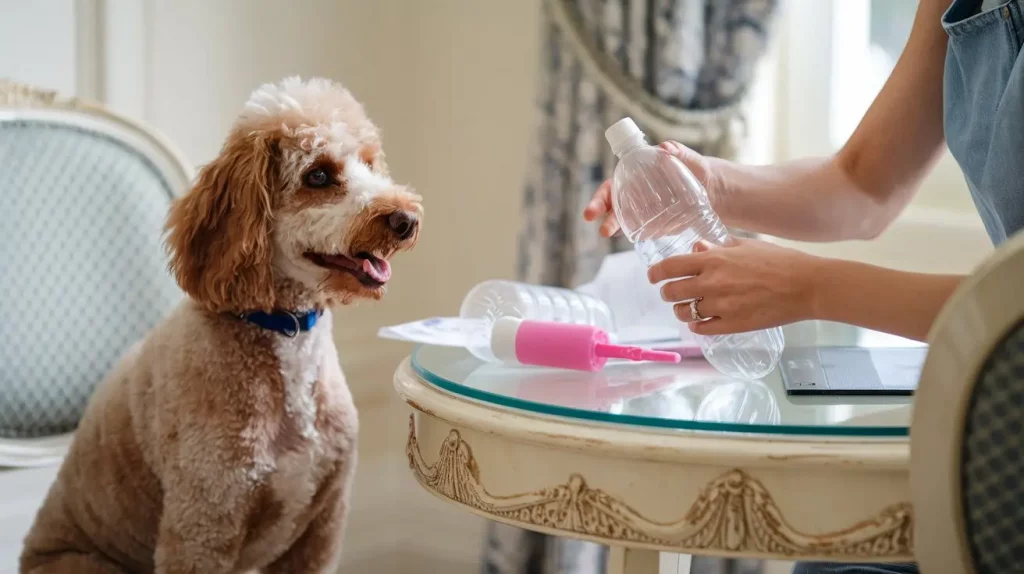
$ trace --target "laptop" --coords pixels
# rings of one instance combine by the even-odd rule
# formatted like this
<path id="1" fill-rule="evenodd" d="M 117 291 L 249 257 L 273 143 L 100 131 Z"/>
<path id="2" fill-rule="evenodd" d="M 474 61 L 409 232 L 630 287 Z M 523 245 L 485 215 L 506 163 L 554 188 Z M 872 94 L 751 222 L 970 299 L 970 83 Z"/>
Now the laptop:
<path id="1" fill-rule="evenodd" d="M 790 395 L 874 395 L 905 396 L 914 394 L 929 347 L 868 347 L 846 346 L 822 346 L 818 347 L 786 347 L 779 363 L 785 390 Z"/>

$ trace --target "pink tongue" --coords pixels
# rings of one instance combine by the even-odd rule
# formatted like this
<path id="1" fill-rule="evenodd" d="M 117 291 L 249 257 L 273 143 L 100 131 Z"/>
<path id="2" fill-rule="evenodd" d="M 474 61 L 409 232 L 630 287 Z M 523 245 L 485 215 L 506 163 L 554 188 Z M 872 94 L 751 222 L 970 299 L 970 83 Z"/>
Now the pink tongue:
<path id="1" fill-rule="evenodd" d="M 339 255 L 324 255 L 323 258 L 334 265 L 351 269 L 358 269 L 358 263 L 352 259 Z"/>
<path id="2" fill-rule="evenodd" d="M 388 260 L 376 259 L 372 261 L 369 259 L 362 259 L 362 269 L 368 276 L 381 283 L 387 282 L 391 276 L 391 269 Z"/>

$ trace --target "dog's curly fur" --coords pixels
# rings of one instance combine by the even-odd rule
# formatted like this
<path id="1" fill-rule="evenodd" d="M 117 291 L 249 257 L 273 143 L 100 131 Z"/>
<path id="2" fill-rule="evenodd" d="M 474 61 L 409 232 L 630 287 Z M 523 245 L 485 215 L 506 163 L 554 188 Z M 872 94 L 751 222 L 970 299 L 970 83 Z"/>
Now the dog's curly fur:
<path id="1" fill-rule="evenodd" d="M 328 572 L 336 568 L 356 460 L 357 416 L 332 340 L 330 303 L 382 297 L 392 255 L 417 243 L 422 206 L 418 195 L 392 182 L 385 165 L 378 130 L 347 90 L 327 80 L 291 78 L 256 89 L 233 127 L 218 157 L 202 169 L 192 190 L 174 203 L 167 223 L 171 270 L 188 297 L 141 342 L 128 352 L 94 393 L 65 461 L 27 537 L 21 559 L 22 573 L 70 573 L 157 572 L 161 574 L 259 572 L 275 573 Z M 238 316 L 250 310 L 322 310 L 324 314 L 313 329 L 293 337 L 257 327 Z"/>

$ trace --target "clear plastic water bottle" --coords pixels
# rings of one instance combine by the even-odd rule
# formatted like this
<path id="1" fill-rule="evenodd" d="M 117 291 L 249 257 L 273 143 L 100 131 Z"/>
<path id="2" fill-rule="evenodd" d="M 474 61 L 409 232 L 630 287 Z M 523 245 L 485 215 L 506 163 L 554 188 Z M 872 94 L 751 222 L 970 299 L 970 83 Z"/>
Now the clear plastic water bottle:
<path id="1" fill-rule="evenodd" d="M 607 304 L 596 298 L 567 289 L 533 285 L 503 280 L 488 280 L 477 285 L 465 296 L 460 311 L 460 318 L 466 320 L 467 328 L 471 330 L 467 347 L 474 356 L 488 362 L 500 362 L 491 349 L 491 333 L 495 320 L 504 317 L 592 325 L 613 334 L 615 326 L 612 314 Z"/>
<path id="2" fill-rule="evenodd" d="M 728 231 L 711 207 L 706 190 L 689 169 L 678 159 L 660 147 L 648 145 L 644 134 L 630 118 L 624 118 L 606 130 L 606 138 L 619 160 L 613 175 L 612 190 L 613 208 L 623 232 L 649 266 L 676 255 L 690 253 L 694 244 L 702 239 L 716 246 L 727 247 L 731 241 Z M 785 344 L 781 327 L 744 333 L 697 337 L 705 358 L 718 370 L 728 376 L 741 379 L 758 379 L 770 373 L 777 365 Z"/>

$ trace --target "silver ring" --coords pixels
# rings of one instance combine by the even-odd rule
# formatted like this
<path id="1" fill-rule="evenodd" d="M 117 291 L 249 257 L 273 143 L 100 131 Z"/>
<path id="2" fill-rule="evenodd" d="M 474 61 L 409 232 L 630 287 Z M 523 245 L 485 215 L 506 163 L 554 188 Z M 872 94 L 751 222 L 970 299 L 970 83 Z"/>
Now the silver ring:
<path id="1" fill-rule="evenodd" d="M 700 313 L 697 307 L 698 303 L 702 300 L 702 297 L 697 297 L 690 301 L 689 305 L 690 309 L 691 317 L 694 322 L 700 322 L 706 319 Z"/>

